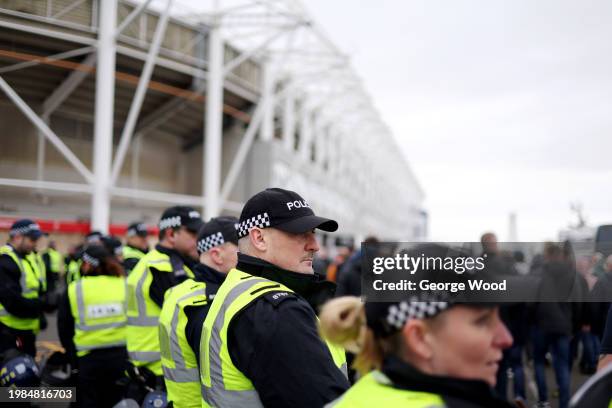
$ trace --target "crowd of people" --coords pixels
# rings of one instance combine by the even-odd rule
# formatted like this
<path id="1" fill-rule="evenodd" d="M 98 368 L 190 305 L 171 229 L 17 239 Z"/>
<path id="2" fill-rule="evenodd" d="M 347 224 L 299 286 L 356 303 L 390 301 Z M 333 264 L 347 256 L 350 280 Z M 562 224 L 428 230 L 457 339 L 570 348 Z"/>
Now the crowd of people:
<path id="1" fill-rule="evenodd" d="M 57 308 L 57 328 L 65 362 L 79 371 L 70 380 L 77 388 L 77 407 L 141 406 L 208 407 L 369 407 L 373 406 L 432 407 L 526 407 L 524 360 L 533 362 L 539 406 L 549 406 L 544 368 L 550 355 L 558 387 L 559 407 L 608 407 L 612 399 L 612 315 L 609 302 L 588 302 L 589 293 L 612 300 L 612 257 L 575 260 L 568 249 L 551 243 L 527 266 L 523 254 L 500 252 L 494 233 L 483 234 L 480 243 L 489 263 L 510 274 L 541 276 L 542 285 L 555 285 L 567 275 L 578 272 L 585 298 L 572 302 L 546 302 L 533 304 L 475 303 L 439 294 L 421 293 L 398 302 L 363 302 L 361 286 L 364 253 L 347 245 L 335 248 L 334 257 L 320 256 L 316 230 L 334 232 L 339 228 L 336 221 L 316 215 L 299 193 L 271 187 L 248 199 L 239 217 L 220 216 L 204 222 L 198 212 L 188 206 L 172 206 L 161 214 L 157 244 L 149 249 L 147 225 L 137 222 L 128 227 L 125 244 L 115 237 L 92 232 L 64 258 L 51 240 L 47 249 L 38 251 L 37 243 L 43 233 L 33 220 L 21 219 L 11 227 L 7 244 L 0 249 L 0 321 L 1 385 L 6 386 L 39 385 L 41 375 L 35 363 L 37 333 L 46 327 L 45 313 Z M 581 348 L 580 370 L 589 376 L 600 370 L 570 402 L 570 371 Z M 445 245 L 421 244 L 414 253 L 436 256 L 449 253 Z M 512 402 L 507 398 L 508 373 L 515 387 Z M 375 237 L 367 237 L 365 244 L 379 242 Z"/>

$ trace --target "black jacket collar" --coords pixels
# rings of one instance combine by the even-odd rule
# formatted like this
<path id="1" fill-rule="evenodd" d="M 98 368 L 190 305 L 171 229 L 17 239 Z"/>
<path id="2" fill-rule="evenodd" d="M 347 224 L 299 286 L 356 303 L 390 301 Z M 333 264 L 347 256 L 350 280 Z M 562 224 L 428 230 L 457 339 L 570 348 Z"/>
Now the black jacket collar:
<path id="1" fill-rule="evenodd" d="M 321 304 L 333 297 L 336 286 L 334 283 L 324 280 L 320 276 L 315 274 L 311 275 L 294 272 L 282 269 L 264 260 L 243 254 L 239 252 L 237 268 L 239 270 L 253 275 L 262 277 L 284 285 L 298 294 L 306 300 L 316 312 Z"/>
<path id="2" fill-rule="evenodd" d="M 197 263 L 192 269 L 193 273 L 194 271 L 195 280 L 218 285 L 221 285 L 225 279 L 226 275 L 220 272 L 215 269 L 201 263 Z"/>
<path id="3" fill-rule="evenodd" d="M 191 258 L 182 256 L 179 252 L 173 249 L 162 246 L 158 243 L 155 247 L 155 249 L 159 252 L 169 256 L 171 258 L 177 258 L 181 260 L 185 265 L 191 269 L 197 264 L 197 262 Z"/>
<path id="4" fill-rule="evenodd" d="M 418 370 L 409 364 L 393 356 L 385 357 L 382 368 L 382 372 L 392 381 L 394 387 L 414 391 L 419 391 L 433 393 L 442 396 L 449 405 L 450 408 L 486 407 L 487 408 L 512 408 L 513 406 L 508 402 L 497 397 L 491 387 L 483 381 L 475 380 L 465 380 L 448 377 L 427 375 Z"/>

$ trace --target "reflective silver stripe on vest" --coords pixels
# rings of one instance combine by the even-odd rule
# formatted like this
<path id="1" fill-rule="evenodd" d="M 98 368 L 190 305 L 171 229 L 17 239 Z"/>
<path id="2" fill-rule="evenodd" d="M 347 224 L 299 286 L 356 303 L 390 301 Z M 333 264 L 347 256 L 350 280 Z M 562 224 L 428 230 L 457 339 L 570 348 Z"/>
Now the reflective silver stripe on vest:
<path id="1" fill-rule="evenodd" d="M 161 359 L 160 352 L 154 351 L 133 351 L 128 353 L 130 359 L 134 361 L 145 362 L 149 363 L 150 362 L 156 362 Z"/>
<path id="2" fill-rule="evenodd" d="M 178 368 L 172 369 L 165 366 L 162 366 L 164 377 L 168 380 L 178 383 L 199 383 L 199 368 Z"/>
<path id="3" fill-rule="evenodd" d="M 175 368 L 171 368 L 164 366 L 162 366 L 164 377 L 171 381 L 179 383 L 194 382 L 199 384 L 199 370 L 197 367 L 193 368 L 187 368 L 184 360 L 179 342 L 178 333 L 178 322 L 180 310 L 180 303 L 190 298 L 203 295 L 206 296 L 206 291 L 202 289 L 185 295 L 177 300 L 171 323 L 170 341 L 169 341 L 171 356 L 175 364 Z"/>
<path id="4" fill-rule="evenodd" d="M 147 316 L 146 311 L 146 303 L 142 289 L 149 272 L 148 265 L 158 263 L 168 262 L 167 260 L 153 261 L 147 263 L 147 267 L 137 283 L 135 294 L 137 302 L 138 316 L 134 317 L 128 317 L 127 321 L 129 325 L 144 327 L 157 327 L 159 323 L 159 316 Z"/>
<path id="5" fill-rule="evenodd" d="M 76 288 L 77 306 L 79 317 L 79 325 L 82 326 L 87 326 L 85 322 L 85 310 L 84 299 L 82 284 L 82 280 L 79 280 L 76 284 Z"/>
<path id="6" fill-rule="evenodd" d="M 125 346 L 127 342 L 123 341 L 118 342 L 110 343 L 98 345 L 77 346 L 76 345 L 76 350 L 79 351 L 85 351 L 98 349 L 114 347 L 118 347 Z"/>
<path id="7" fill-rule="evenodd" d="M 9 315 L 7 311 L 2 307 L 0 310 L 0 316 L 7 316 Z"/>
<path id="8" fill-rule="evenodd" d="M 269 280 L 260 278 L 251 278 L 240 283 L 230 290 L 218 312 L 212 330 L 209 346 L 209 365 L 210 371 L 211 387 L 202 384 L 202 393 L 203 397 L 208 404 L 214 407 L 236 406 L 263 407 L 262 403 L 256 390 L 245 390 L 241 391 L 233 390 L 226 390 L 224 386 L 221 358 L 220 359 L 221 347 L 221 331 L 224 325 L 225 317 L 228 308 L 240 295 L 249 290 L 258 283 L 270 282 Z"/>
<path id="9" fill-rule="evenodd" d="M 127 318 L 127 322 L 129 325 L 143 327 L 154 327 L 158 326 L 159 321 L 159 317 L 143 316 L 144 317 L 139 316 L 137 317 L 129 317 Z"/>
<path id="10" fill-rule="evenodd" d="M 340 370 L 341 370 L 345 377 L 346 378 L 348 379 L 348 370 L 347 363 L 345 362 L 340 366 Z"/>
<path id="11" fill-rule="evenodd" d="M 92 331 L 110 328 L 118 328 L 123 327 L 127 324 L 124 322 L 117 322 L 88 325 L 85 321 L 85 313 L 86 315 L 84 300 L 83 287 L 82 280 L 76 281 L 76 288 L 77 306 L 79 318 L 79 322 L 75 324 L 75 328 L 82 331 Z"/>
<path id="12" fill-rule="evenodd" d="M 120 328 L 125 326 L 127 324 L 124 322 L 115 322 L 113 323 L 108 323 L 93 325 L 87 325 L 75 324 L 75 328 L 82 331 L 92 331 L 113 328 Z"/>

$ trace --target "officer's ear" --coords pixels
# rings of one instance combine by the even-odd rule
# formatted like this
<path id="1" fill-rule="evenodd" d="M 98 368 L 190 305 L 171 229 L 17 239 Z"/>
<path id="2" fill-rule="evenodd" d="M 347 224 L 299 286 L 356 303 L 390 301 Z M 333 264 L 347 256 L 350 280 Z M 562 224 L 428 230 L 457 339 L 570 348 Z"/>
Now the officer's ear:
<path id="1" fill-rule="evenodd" d="M 418 319 L 410 319 L 404 326 L 402 330 L 403 340 L 405 347 L 407 353 L 412 355 L 421 361 L 425 361 L 429 360 L 433 357 L 434 351 L 433 345 L 431 341 L 431 330 L 424 320 Z"/>
<path id="2" fill-rule="evenodd" d="M 256 227 L 249 230 L 249 239 L 253 247 L 257 250 L 262 252 L 267 249 L 267 244 L 266 240 L 265 233 L 262 229 Z"/>
<path id="3" fill-rule="evenodd" d="M 172 228 L 168 228 L 163 231 L 162 240 L 160 241 L 166 241 L 169 245 L 174 245 L 175 237 L 175 235 L 178 230 L 179 229 Z"/>
<path id="4" fill-rule="evenodd" d="M 215 264 L 218 265 L 222 265 L 223 263 L 223 259 L 221 251 L 219 247 L 215 247 L 209 250 L 210 257 Z"/>

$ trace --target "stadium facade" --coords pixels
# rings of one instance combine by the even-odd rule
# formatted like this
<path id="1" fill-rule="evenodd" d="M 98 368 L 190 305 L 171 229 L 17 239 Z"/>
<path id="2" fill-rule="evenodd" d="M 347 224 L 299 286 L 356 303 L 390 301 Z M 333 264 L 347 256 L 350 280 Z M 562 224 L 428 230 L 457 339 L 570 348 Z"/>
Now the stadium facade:
<path id="1" fill-rule="evenodd" d="M 426 216 L 422 206 L 424 195 L 407 162 L 348 61 L 297 2 L 256 2 L 195 13 L 171 1 L 61 0 L 18 1 L 0 0 L 0 222 L 24 216 L 50 221 L 55 227 L 63 222 L 86 223 L 101 231 L 116 230 L 134 219 L 155 224 L 163 207 L 183 203 L 202 209 L 206 219 L 217 214 L 238 214 L 246 198 L 269 185 L 294 189 L 308 199 L 316 211 L 338 220 L 341 228 L 338 234 L 359 239 L 372 232 L 386 239 L 419 240 L 426 235 Z"/>

